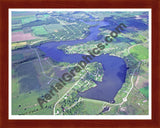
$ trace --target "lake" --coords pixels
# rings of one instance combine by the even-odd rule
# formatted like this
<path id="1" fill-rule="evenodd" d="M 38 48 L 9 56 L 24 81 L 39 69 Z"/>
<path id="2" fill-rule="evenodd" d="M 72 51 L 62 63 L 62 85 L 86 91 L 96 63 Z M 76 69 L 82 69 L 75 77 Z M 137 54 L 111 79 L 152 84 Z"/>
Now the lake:
<path id="1" fill-rule="evenodd" d="M 127 69 L 125 61 L 121 58 L 115 56 L 111 56 L 108 54 L 104 54 L 106 55 L 101 55 L 94 58 L 91 62 L 98 62 L 102 64 L 104 72 L 104 76 L 103 77 L 102 82 L 94 81 L 97 85 L 97 86 L 88 90 L 84 92 L 80 92 L 79 95 L 83 97 L 93 99 L 105 101 L 109 102 L 114 103 L 114 98 L 122 86 L 125 81 Z M 99 30 L 100 27 L 109 25 L 109 23 L 104 21 L 99 21 L 95 22 L 91 22 L 87 24 L 98 24 L 97 26 L 91 27 L 90 28 L 90 34 L 84 39 L 80 40 L 68 41 L 50 42 L 43 44 L 37 47 L 40 49 L 47 54 L 45 55 L 47 56 L 58 62 L 62 62 L 77 63 L 82 60 L 82 54 L 66 54 L 61 50 L 56 48 L 59 46 L 64 45 L 74 45 L 80 43 L 86 43 L 86 42 L 99 39 L 98 35 L 100 31 Z"/>

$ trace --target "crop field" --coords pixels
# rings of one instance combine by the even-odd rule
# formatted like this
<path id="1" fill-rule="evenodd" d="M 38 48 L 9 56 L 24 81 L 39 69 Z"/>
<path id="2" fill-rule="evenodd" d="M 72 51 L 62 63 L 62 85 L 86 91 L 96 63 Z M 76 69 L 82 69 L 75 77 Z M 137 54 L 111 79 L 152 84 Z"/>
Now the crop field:
<path id="1" fill-rule="evenodd" d="M 22 31 L 21 28 L 22 28 L 22 24 L 15 24 L 13 25 L 12 26 L 12 32 Z"/>
<path id="2" fill-rule="evenodd" d="M 148 59 L 148 49 L 145 47 L 141 45 L 136 45 L 138 46 L 135 46 L 130 49 L 130 53 L 139 60 L 140 60 Z"/>
<path id="3" fill-rule="evenodd" d="M 48 31 L 46 32 L 51 33 L 58 32 L 59 30 L 63 30 L 64 29 L 62 25 L 60 24 L 51 24 L 47 25 L 44 25 L 44 28 Z"/>
<path id="4" fill-rule="evenodd" d="M 22 19 L 22 24 L 25 24 L 36 20 L 36 17 L 34 16 L 30 16 L 32 17 L 29 17 Z"/>
<path id="5" fill-rule="evenodd" d="M 18 30 L 22 30 L 23 29 L 23 25 L 30 22 L 37 20 L 34 14 L 35 13 L 26 14 L 28 13 L 20 13 L 14 14 L 15 13 L 11 14 L 16 16 L 12 17 L 12 31 L 15 32 Z M 23 15 L 24 14 L 26 15 Z"/>
<path id="6" fill-rule="evenodd" d="M 19 31 L 17 32 L 13 32 L 12 35 L 12 42 L 16 42 L 30 40 L 35 39 L 37 38 L 30 33 L 25 33 L 25 35 L 23 31 Z"/>
<path id="7" fill-rule="evenodd" d="M 43 26 L 36 26 L 32 27 L 33 32 L 36 36 L 47 35 L 48 33 L 44 28 Z"/>
<path id="8" fill-rule="evenodd" d="M 23 47 L 27 46 L 27 42 L 19 42 L 17 43 L 12 43 L 12 49 L 20 48 Z"/>

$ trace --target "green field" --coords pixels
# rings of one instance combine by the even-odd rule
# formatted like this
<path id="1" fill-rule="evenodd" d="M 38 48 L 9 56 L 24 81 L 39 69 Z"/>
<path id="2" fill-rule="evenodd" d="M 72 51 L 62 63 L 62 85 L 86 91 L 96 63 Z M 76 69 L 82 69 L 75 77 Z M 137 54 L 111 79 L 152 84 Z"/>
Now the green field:
<path id="1" fill-rule="evenodd" d="M 25 24 L 36 20 L 36 17 L 34 16 L 33 16 L 26 18 L 22 18 L 22 24 Z"/>
<path id="2" fill-rule="evenodd" d="M 149 56 L 148 51 L 149 50 L 145 47 L 141 45 L 136 45 L 138 46 L 135 46 L 130 49 L 130 53 L 139 60 L 149 59 L 148 58 L 148 54 Z"/>
<path id="3" fill-rule="evenodd" d="M 32 27 L 33 32 L 36 36 L 47 35 L 48 33 L 44 28 L 43 26 L 36 26 Z"/>
<path id="4" fill-rule="evenodd" d="M 51 24 L 47 25 L 44 25 L 44 28 L 48 31 L 46 32 L 51 33 L 58 32 L 59 30 L 63 30 L 64 29 L 62 25 L 60 24 Z"/>
<path id="5" fill-rule="evenodd" d="M 84 104 L 84 111 L 89 115 L 95 115 L 99 113 L 103 110 L 103 107 L 102 107 L 104 103 L 105 102 L 103 102 L 96 100 L 88 99 L 84 99 L 84 101 L 82 101 Z"/>
<path id="6" fill-rule="evenodd" d="M 142 94 L 147 98 L 148 98 L 149 94 L 149 90 L 148 92 L 149 88 L 148 86 L 140 89 L 139 89 Z"/>

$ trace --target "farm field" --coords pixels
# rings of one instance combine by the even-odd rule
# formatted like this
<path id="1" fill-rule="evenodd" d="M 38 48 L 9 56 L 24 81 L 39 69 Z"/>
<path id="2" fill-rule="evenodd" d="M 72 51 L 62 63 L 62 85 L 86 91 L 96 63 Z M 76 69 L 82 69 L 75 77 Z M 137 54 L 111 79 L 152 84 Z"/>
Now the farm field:
<path id="1" fill-rule="evenodd" d="M 12 49 L 20 48 L 23 47 L 27 46 L 27 42 L 20 42 L 18 43 L 12 43 Z"/>
<path id="2" fill-rule="evenodd" d="M 44 28 L 43 26 L 34 26 L 36 27 L 32 27 L 32 29 L 33 33 L 37 36 L 42 36 L 40 35 L 44 36 L 42 35 L 47 35 L 48 33 Z"/>
<path id="3" fill-rule="evenodd" d="M 44 25 L 44 28 L 48 31 L 46 32 L 52 33 L 60 31 L 58 30 L 63 30 L 64 29 L 62 25 L 60 24 L 51 24 L 47 25 Z"/>
<path id="4" fill-rule="evenodd" d="M 148 51 L 149 50 L 145 47 L 141 45 L 136 45 L 138 46 L 135 46 L 130 49 L 130 53 L 139 60 L 149 59 L 148 58 L 148 54 L 149 56 Z"/>
<path id="5" fill-rule="evenodd" d="M 36 19 L 36 17 L 34 16 L 30 17 L 28 17 L 24 19 L 21 20 L 23 25 L 24 24 L 37 20 Z"/>
<path id="6" fill-rule="evenodd" d="M 36 37 L 35 37 L 30 33 L 24 33 L 21 31 L 17 32 L 13 32 L 12 35 L 12 42 L 16 42 L 23 41 L 36 39 Z"/>
<path id="7" fill-rule="evenodd" d="M 147 100 L 149 96 L 148 87 L 149 86 L 142 88 L 141 87 L 140 91 L 146 98 L 147 96 Z"/>

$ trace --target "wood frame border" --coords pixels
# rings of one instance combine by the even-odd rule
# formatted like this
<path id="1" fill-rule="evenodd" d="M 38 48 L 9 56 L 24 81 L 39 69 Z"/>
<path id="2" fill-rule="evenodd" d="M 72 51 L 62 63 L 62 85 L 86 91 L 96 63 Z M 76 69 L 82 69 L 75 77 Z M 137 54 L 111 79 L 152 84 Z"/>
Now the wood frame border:
<path id="1" fill-rule="evenodd" d="M 145 128 L 149 127 L 156 128 L 160 127 L 160 110 L 159 112 L 160 104 L 160 70 L 159 66 L 160 62 L 159 56 L 160 54 L 159 49 L 160 45 L 158 40 L 160 35 L 159 31 L 160 29 L 160 21 L 158 17 L 160 16 L 160 0 L 136 0 L 132 1 L 126 0 L 111 0 L 113 1 L 97 0 L 59 0 L 60 1 L 53 0 L 51 1 L 47 0 L 43 1 L 33 0 L 30 1 L 26 0 L 16 0 L 12 1 L 8 0 L 0 0 L 0 57 L 0 95 L 0 124 L 1 128 L 14 128 L 37 127 L 41 128 L 43 127 L 47 128 L 54 127 L 62 127 L 60 128 L 67 127 L 77 127 L 81 128 L 88 127 L 126 127 L 140 127 Z M 8 101 L 8 70 L 9 72 L 8 65 L 8 38 L 9 34 L 8 27 L 8 8 L 151 8 L 152 10 L 152 120 L 8 120 L 8 108 L 9 110 Z"/>

